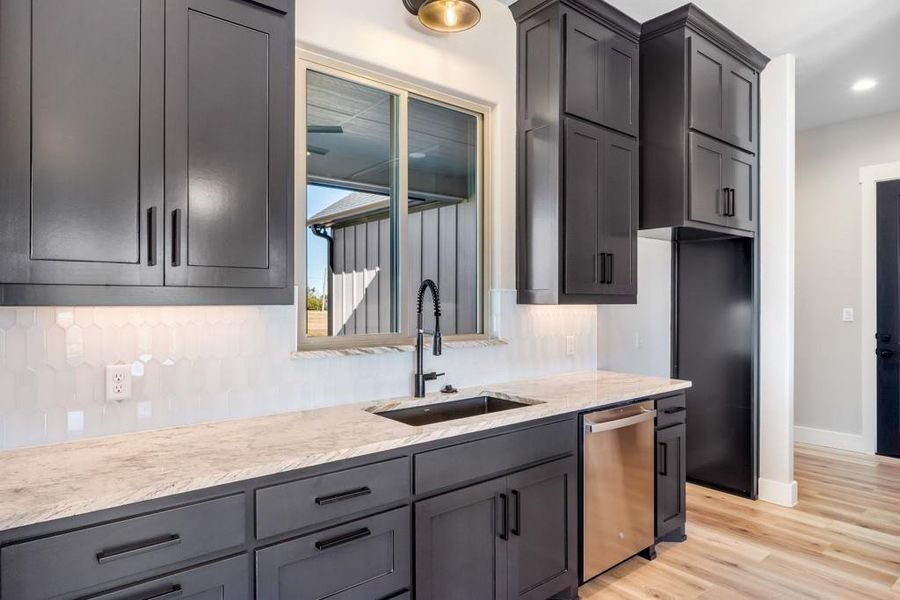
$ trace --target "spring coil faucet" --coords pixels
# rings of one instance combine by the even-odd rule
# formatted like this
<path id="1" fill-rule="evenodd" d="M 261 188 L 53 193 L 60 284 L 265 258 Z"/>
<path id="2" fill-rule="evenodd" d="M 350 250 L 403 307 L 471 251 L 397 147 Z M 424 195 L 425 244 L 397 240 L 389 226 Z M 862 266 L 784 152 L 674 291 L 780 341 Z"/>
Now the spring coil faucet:
<path id="1" fill-rule="evenodd" d="M 433 372 L 423 373 L 423 365 L 424 334 L 429 333 L 433 334 L 432 351 L 433 356 L 440 356 L 442 352 L 442 339 L 440 329 L 440 320 L 441 312 L 438 286 L 430 279 L 425 279 L 419 287 L 417 297 L 417 328 L 416 351 L 416 371 L 414 377 L 414 397 L 420 398 L 425 396 L 425 383 L 445 374 Z M 426 332 L 424 329 L 423 300 L 426 289 L 430 290 L 433 299 L 435 322 L 434 332 Z"/>

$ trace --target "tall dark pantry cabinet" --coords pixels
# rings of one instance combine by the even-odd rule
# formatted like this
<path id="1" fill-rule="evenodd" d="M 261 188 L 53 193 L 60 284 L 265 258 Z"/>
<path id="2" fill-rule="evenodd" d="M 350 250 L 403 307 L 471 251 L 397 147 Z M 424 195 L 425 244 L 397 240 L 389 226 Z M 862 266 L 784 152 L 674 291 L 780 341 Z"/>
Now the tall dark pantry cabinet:
<path id="1" fill-rule="evenodd" d="M 769 59 L 693 5 L 687 5 L 643 24 L 641 39 L 641 226 L 644 235 L 673 241 L 672 375 L 694 382 L 687 394 L 686 463 L 688 480 L 756 498 L 758 477 L 759 185 L 759 74 Z"/>

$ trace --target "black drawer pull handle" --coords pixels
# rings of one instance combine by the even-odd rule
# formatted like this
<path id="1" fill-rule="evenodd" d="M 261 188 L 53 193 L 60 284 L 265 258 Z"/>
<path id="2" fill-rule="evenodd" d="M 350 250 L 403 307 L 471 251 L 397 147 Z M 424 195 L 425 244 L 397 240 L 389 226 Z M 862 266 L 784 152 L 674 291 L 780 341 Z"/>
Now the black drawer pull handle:
<path id="1" fill-rule="evenodd" d="M 509 538 L 509 507 L 508 496 L 504 493 L 500 493 L 499 496 L 501 504 L 501 522 L 502 528 L 499 537 L 502 540 L 507 541 Z"/>
<path id="2" fill-rule="evenodd" d="M 314 502 L 318 505 L 326 505 L 359 497 L 371 494 L 372 490 L 367 486 L 326 496 L 316 497 Z"/>
<path id="3" fill-rule="evenodd" d="M 148 256 L 147 264 L 150 266 L 157 266 L 157 246 L 156 207 L 149 207 L 147 213 L 147 220 Z"/>
<path id="4" fill-rule="evenodd" d="M 172 266 L 180 266 L 181 262 L 181 209 L 176 209 L 172 211 L 172 242 L 171 258 Z"/>
<path id="5" fill-rule="evenodd" d="M 139 600 L 168 600 L 182 596 L 183 590 L 181 586 L 176 584 L 163 590 L 152 592 L 146 596 L 141 596 Z M 133 600 L 138 600 L 136 596 Z"/>
<path id="6" fill-rule="evenodd" d="M 680 406 L 679 407 L 675 407 L 669 408 L 663 410 L 663 413 L 669 415 L 678 413 L 686 411 L 686 407 Z"/>
<path id="7" fill-rule="evenodd" d="M 511 533 L 516 536 L 521 536 L 521 493 L 517 490 L 512 490 L 511 494 L 515 502 L 515 516 L 513 526 L 511 530 Z"/>
<path id="8" fill-rule="evenodd" d="M 316 549 L 321 551 L 329 549 L 367 537 L 372 534 L 369 528 L 364 528 L 345 534 L 317 542 L 315 544 Z"/>
<path id="9" fill-rule="evenodd" d="M 104 564 L 114 560 L 128 558 L 141 553 L 159 550 L 165 548 L 180 544 L 182 540 L 179 534 L 174 534 L 143 541 L 112 549 L 102 551 L 96 555 L 96 559 L 99 564 Z"/>
<path id="10" fill-rule="evenodd" d="M 667 472 L 668 444 L 665 442 L 660 442 L 658 448 L 658 460 L 657 471 L 660 476 L 667 476 Z"/>

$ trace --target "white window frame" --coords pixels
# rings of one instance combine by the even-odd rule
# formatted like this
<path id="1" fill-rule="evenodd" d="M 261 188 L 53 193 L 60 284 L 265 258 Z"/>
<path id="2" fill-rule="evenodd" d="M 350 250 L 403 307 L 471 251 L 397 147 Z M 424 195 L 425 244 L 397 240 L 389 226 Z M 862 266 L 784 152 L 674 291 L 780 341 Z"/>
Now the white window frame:
<path id="1" fill-rule="evenodd" d="M 413 289 L 419 282 L 410 282 L 407 270 L 408 263 L 406 238 L 408 223 L 408 101 L 411 96 L 472 114 L 477 120 L 477 161 L 476 186 L 479 194 L 478 239 L 478 257 L 477 328 L 480 333 L 443 336 L 446 343 L 479 341 L 490 339 L 487 329 L 487 318 L 491 309 L 490 284 L 491 233 L 490 216 L 492 212 L 491 193 L 491 138 L 492 107 L 414 84 L 299 48 L 296 53 L 295 136 L 295 277 L 297 288 L 297 344 L 298 352 L 411 345 L 415 343 L 415 332 L 409 329 Z M 402 159 L 399 166 L 397 214 L 400 225 L 396 242 L 398 246 L 399 300 L 399 332 L 341 336 L 307 336 L 306 270 L 307 136 L 306 91 L 308 69 L 395 94 L 399 99 L 399 155 Z"/>

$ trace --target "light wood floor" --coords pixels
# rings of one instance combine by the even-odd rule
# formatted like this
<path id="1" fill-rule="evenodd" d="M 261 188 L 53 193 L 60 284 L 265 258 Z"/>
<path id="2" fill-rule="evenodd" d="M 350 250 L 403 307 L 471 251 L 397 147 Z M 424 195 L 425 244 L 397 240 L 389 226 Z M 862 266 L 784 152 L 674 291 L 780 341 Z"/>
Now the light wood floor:
<path id="1" fill-rule="evenodd" d="M 634 558 L 580 588 L 582 600 L 614 598 L 769 598 L 863 598 L 900 599 L 900 459 L 882 458 L 803 445 L 796 446 L 795 474 L 799 487 L 799 504 L 792 510 L 760 501 L 753 502 L 696 486 L 688 486 L 688 540 L 681 544 L 660 544 L 656 561 Z"/>

